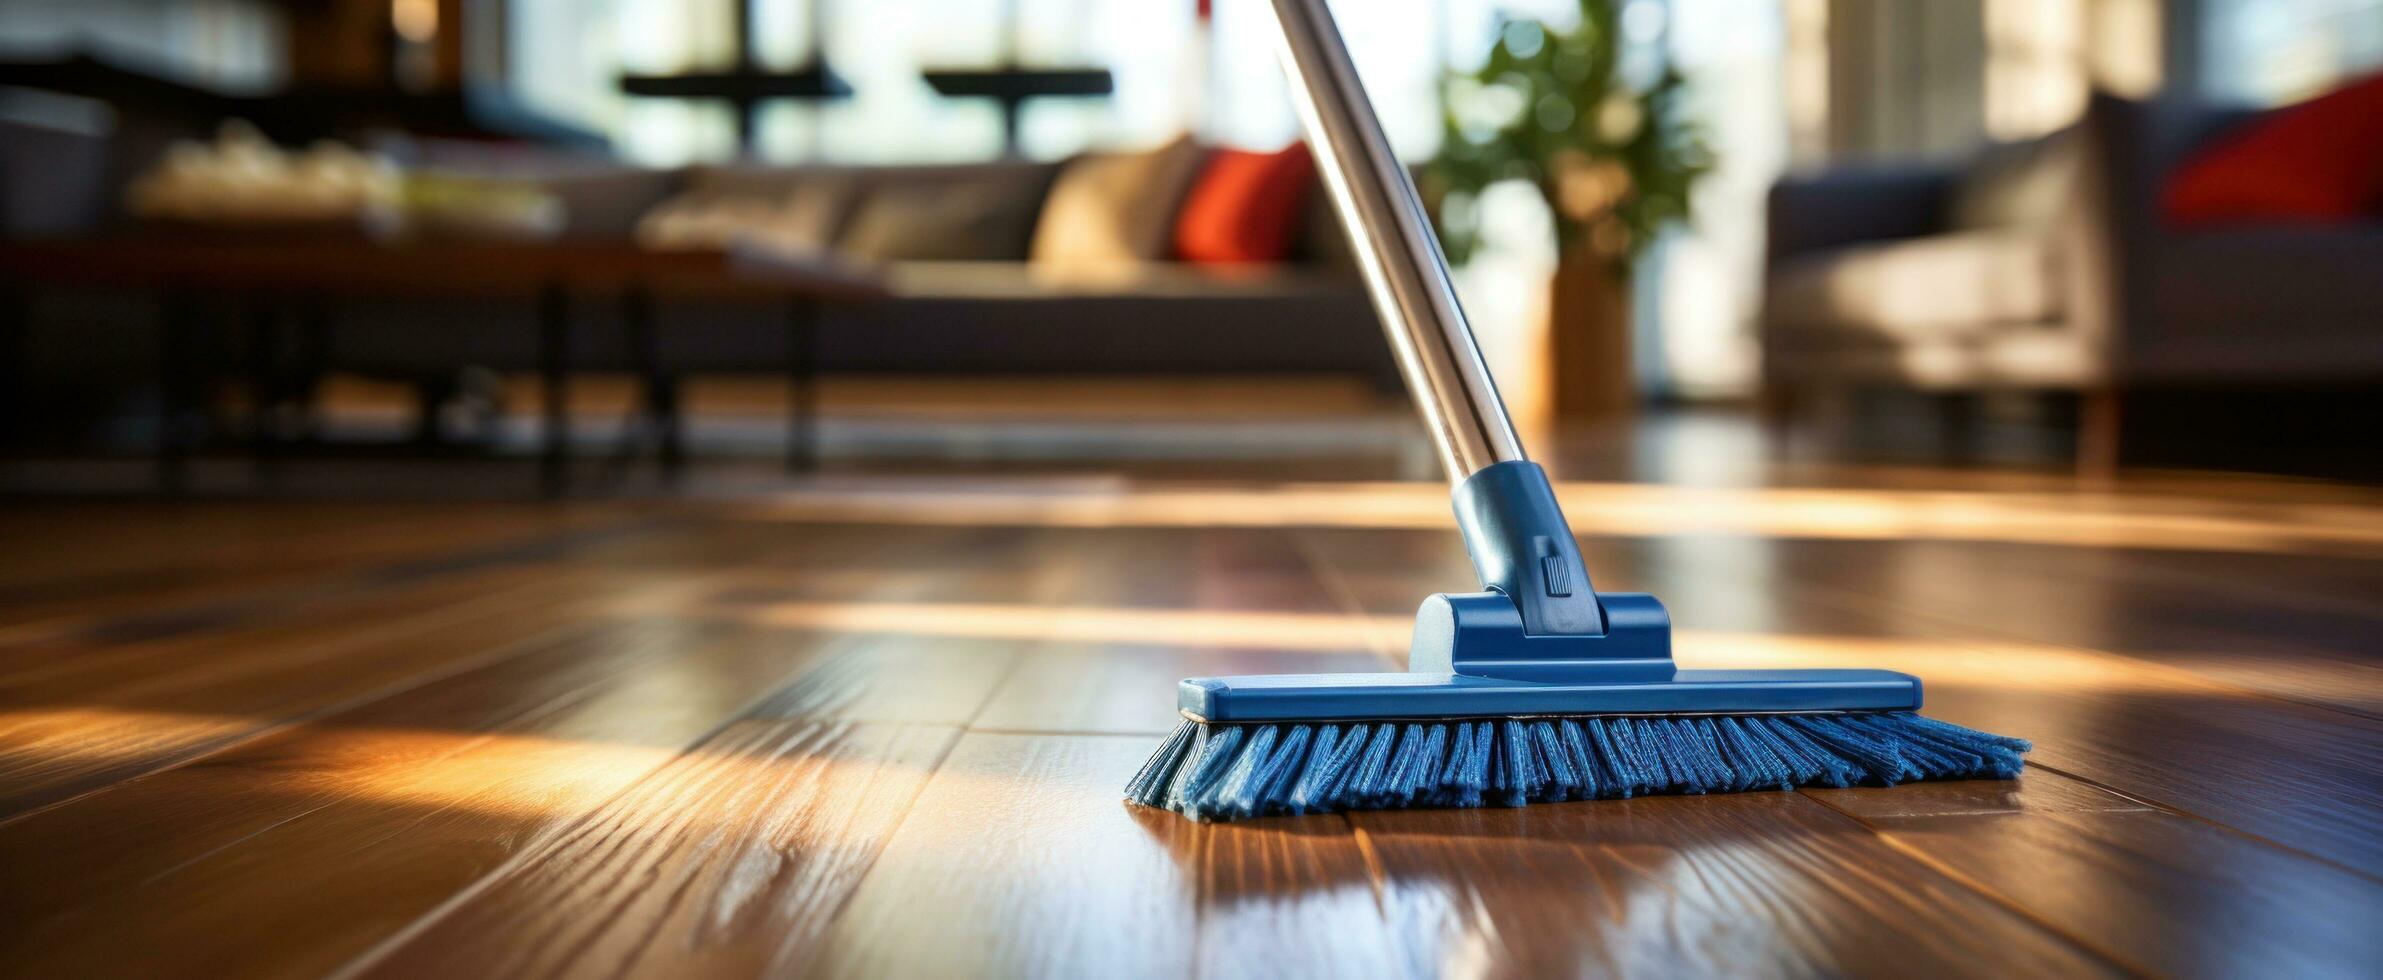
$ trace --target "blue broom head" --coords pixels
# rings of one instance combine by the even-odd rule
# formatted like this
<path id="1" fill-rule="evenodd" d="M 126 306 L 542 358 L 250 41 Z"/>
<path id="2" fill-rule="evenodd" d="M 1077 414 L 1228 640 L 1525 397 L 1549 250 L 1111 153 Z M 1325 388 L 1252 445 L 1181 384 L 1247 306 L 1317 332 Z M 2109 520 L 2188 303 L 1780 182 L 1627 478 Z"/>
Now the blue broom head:
<path id="1" fill-rule="evenodd" d="M 1508 461 L 1476 471 L 1454 491 L 1457 519 L 1486 592 L 1429 596 L 1419 608 L 1405 672 L 1214 677 L 1186 679 L 1178 687 L 1182 724 L 1128 785 L 1127 799 L 1202 820 L 1420 806 L 1463 807 L 1816 786 L 1888 785 L 1915 780 L 2016 777 L 2029 743 L 1920 717 L 1921 683 L 1909 674 L 1876 669 L 1682 670 L 1673 662 L 1669 613 L 1651 595 L 1594 591 L 1543 471 L 1527 461 Z"/>
<path id="2" fill-rule="evenodd" d="M 1919 780 L 2016 777 L 2029 743 L 1920 717 L 1921 682 L 1908 674 L 1874 669 L 1682 670 L 1671 660 L 1669 617 L 1651 596 L 1598 594 L 1603 631 L 1595 635 L 1533 636 L 1505 593 L 1430 596 L 1419 611 L 1409 672 L 1188 678 L 1178 686 L 1178 707 L 1186 719 L 1128 785 L 1127 799 L 1202 820 L 1420 806 L 1461 807 L 1821 786 L 1888 785 Z"/>
<path id="3" fill-rule="evenodd" d="M 1184 722 L 1128 785 L 1126 799 L 1203 821 L 1405 807 L 1469 807 L 1822 786 L 1891 785 L 1910 781 L 2016 777 L 2030 744 L 1901 711 L 1735 715 L 1543 717 L 1436 721 L 1218 723 Z"/>

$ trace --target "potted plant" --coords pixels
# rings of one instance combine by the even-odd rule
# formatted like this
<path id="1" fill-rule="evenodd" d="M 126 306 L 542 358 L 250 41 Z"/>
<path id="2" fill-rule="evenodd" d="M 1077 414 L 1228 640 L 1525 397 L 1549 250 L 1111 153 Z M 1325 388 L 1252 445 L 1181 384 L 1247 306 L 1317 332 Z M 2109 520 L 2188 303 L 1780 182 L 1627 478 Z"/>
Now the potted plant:
<path id="1" fill-rule="evenodd" d="M 1508 21 L 1481 68 L 1451 75 L 1444 84 L 1445 136 L 1441 153 L 1425 168 L 1443 243 L 1451 262 L 1463 263 L 1480 243 L 1476 202 L 1485 189 L 1506 181 L 1525 181 L 1537 189 L 1552 215 L 1559 260 L 1550 290 L 1547 338 L 1548 405 L 1560 417 L 1598 416 L 1625 411 L 1637 401 L 1630 369 L 1628 284 L 1634 263 L 1667 224 L 1688 217 L 1693 184 L 1712 164 L 1700 130 L 1681 117 L 1682 78 L 1667 66 L 1635 85 L 1626 75 L 1621 37 L 1623 0 L 1580 0 L 1578 24 L 1562 28 L 1528 18 Z"/>

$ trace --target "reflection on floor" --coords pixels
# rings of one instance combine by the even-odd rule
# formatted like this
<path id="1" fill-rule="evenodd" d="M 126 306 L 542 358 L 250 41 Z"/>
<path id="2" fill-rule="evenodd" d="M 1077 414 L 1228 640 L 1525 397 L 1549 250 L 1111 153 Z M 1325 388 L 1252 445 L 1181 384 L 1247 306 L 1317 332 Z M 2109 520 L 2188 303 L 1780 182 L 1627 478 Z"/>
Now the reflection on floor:
<path id="1" fill-rule="evenodd" d="M 0 962 L 21 975 L 1364 975 L 1636 973 L 2353 975 L 2383 954 L 2383 726 L 2383 497 L 2357 488 L 2177 476 L 2082 491 L 2060 476 L 1764 465 L 1661 485 L 1602 479 L 1563 486 L 1599 587 L 1660 594 L 1680 623 L 1679 656 L 1697 666 L 1887 666 L 1923 675 L 1936 717 L 2036 740 L 2024 780 L 1193 825 L 1120 803 L 1118 790 L 1173 720 L 1172 684 L 1183 675 L 1381 669 L 1397 660 L 1415 601 L 1471 582 L 1435 482 L 840 475 L 644 501 L 443 504 L 250 502 L 18 504 L 0 518 Z"/>
<path id="2" fill-rule="evenodd" d="M 1345 378 L 1051 378 L 975 379 L 830 378 L 820 387 L 814 429 L 818 471 L 830 474 L 1017 474 L 1282 481 L 1433 481 L 1439 473 L 1425 436 L 1404 398 Z M 1819 425 L 1783 444 L 1739 408 L 1654 408 L 1636 419 L 1569 424 L 1553 431 L 1525 431 L 1535 456 L 1563 478 L 1699 485 L 1883 486 L 1911 484 L 1986 490 L 2050 477 L 2063 489 L 2074 464 L 2066 429 L 2057 424 L 2009 422 L 1973 457 L 1948 458 L 1937 430 L 1898 413 L 1839 432 Z M 277 494 L 407 499 L 520 497 L 535 492 L 544 434 L 534 382 L 503 387 L 493 415 L 449 411 L 449 444 L 431 451 L 409 444 L 415 420 L 407 389 L 343 378 L 326 387 L 323 425 L 316 442 L 280 447 L 266 466 L 231 418 L 191 464 L 190 489 L 201 495 Z M 579 496 L 772 493 L 784 485 L 790 407 L 783 385 L 768 380 L 694 379 L 685 391 L 684 442 L 694 461 L 685 471 L 667 477 L 656 462 L 657 432 L 638 415 L 639 388 L 624 378 L 597 375 L 573 381 L 568 441 Z M 155 488 L 154 437 L 135 418 L 115 453 L 56 452 L 0 461 L 0 492 L 63 494 L 147 493 Z M 1894 464 L 1848 471 L 1846 458 Z"/>

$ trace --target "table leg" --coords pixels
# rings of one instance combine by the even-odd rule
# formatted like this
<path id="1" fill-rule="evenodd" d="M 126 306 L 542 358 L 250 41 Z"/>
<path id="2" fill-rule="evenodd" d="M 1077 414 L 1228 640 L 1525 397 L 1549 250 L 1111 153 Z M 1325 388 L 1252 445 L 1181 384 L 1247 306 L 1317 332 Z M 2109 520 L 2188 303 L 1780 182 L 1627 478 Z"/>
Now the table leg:
<path id="1" fill-rule="evenodd" d="M 632 286 L 621 294 L 621 313 L 642 382 L 644 411 L 647 422 L 655 428 L 657 458 L 666 477 L 676 477 L 684 460 L 681 414 L 678 385 L 663 362 L 657 326 L 654 321 L 650 294 L 644 288 Z"/>
<path id="2" fill-rule="evenodd" d="M 539 360 L 541 369 L 543 414 L 540 484 L 542 494 L 550 498 L 562 496 L 568 492 L 568 314 L 567 294 L 561 285 L 555 284 L 541 289 L 538 299 Z"/>
<path id="3" fill-rule="evenodd" d="M 157 426 L 155 445 L 155 481 L 160 494 L 179 495 L 187 490 L 191 447 L 187 437 L 193 398 L 191 393 L 199 318 L 194 307 L 197 299 L 186 292 L 174 291 L 161 295 L 158 325 Z"/>
<path id="4" fill-rule="evenodd" d="M 14 453 L 30 432 L 24 416 L 29 402 L 24 392 L 30 377 L 30 335 L 31 297 L 28 288 L 19 282 L 0 283 L 0 457 Z"/>
<path id="5" fill-rule="evenodd" d="M 246 363 L 251 407 L 250 422 L 250 445 L 253 463 L 260 483 L 277 483 L 280 477 L 283 445 L 282 412 L 286 391 L 282 368 L 281 320 L 270 301 L 262 296 L 249 299 L 243 353 Z"/>
<path id="6" fill-rule="evenodd" d="M 789 428 L 786 463 L 789 472 L 802 473 L 815 469 L 817 464 L 817 408 L 820 366 L 818 362 L 820 303 L 808 298 L 797 298 L 790 302 L 787 320 L 787 338 L 789 377 Z"/>
<path id="7" fill-rule="evenodd" d="M 331 301 L 322 294 L 304 296 L 297 307 L 290 366 L 285 397 L 291 404 L 296 431 L 294 441 L 311 444 L 320 438 L 319 394 L 322 380 L 329 370 L 332 321 Z"/>

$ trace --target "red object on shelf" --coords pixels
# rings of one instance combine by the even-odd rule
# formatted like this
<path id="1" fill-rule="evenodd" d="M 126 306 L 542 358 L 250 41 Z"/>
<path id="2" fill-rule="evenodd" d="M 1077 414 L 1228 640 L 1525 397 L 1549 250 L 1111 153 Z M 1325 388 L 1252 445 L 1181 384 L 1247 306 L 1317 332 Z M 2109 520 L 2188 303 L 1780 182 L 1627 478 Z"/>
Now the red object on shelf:
<path id="1" fill-rule="evenodd" d="M 2189 157 L 2166 181 L 2160 203 L 2162 217 L 2174 226 L 2261 221 L 2344 221 L 2371 217 L 2383 210 L 2383 74 L 2376 74 L 2320 97 L 2269 114 Z"/>
<path id="2" fill-rule="evenodd" d="M 1228 149 L 1216 150 L 1200 174 L 1179 213 L 1174 238 L 1178 258 L 1202 264 L 1276 263 L 1287 259 L 1305 214 L 1309 191 L 1316 181 L 1316 166 L 1307 145 L 1297 142 L 1280 151 L 1267 153 Z"/>

